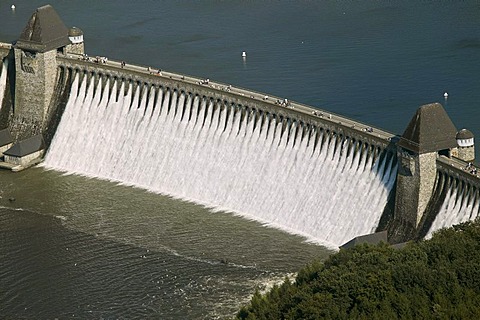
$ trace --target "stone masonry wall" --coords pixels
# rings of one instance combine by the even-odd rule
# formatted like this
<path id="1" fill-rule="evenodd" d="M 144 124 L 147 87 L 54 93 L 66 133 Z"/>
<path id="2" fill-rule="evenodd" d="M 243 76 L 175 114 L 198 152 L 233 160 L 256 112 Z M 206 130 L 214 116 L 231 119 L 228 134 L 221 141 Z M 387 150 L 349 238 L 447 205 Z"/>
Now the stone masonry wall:
<path id="1" fill-rule="evenodd" d="M 14 49 L 15 57 L 15 65 L 16 81 L 15 85 L 14 116 L 11 129 L 15 139 L 24 139 L 42 132 L 55 85 L 57 68 L 56 61 L 56 50 L 44 53 L 31 53 L 18 49 Z"/>
<path id="2" fill-rule="evenodd" d="M 419 214 L 416 218 L 416 226 L 418 226 L 420 222 L 430 200 L 432 195 L 435 183 L 436 175 L 437 171 L 436 162 L 438 156 L 436 152 L 432 152 L 418 155 L 418 161 L 417 159 L 420 179 L 419 184 L 420 184 L 418 198 L 419 196 L 418 207 L 417 211 Z"/>
<path id="3" fill-rule="evenodd" d="M 475 150 L 474 146 L 470 146 L 472 147 L 458 147 L 458 158 L 468 162 L 474 162 L 475 158 Z"/>
<path id="4" fill-rule="evenodd" d="M 44 73 L 45 79 L 45 95 L 43 107 L 43 111 L 42 124 L 43 124 L 42 129 L 43 130 L 46 124 L 45 121 L 47 118 L 56 83 L 57 77 L 56 78 L 57 72 L 56 51 L 51 51 L 44 54 L 45 69 Z"/>
<path id="5" fill-rule="evenodd" d="M 76 54 L 81 55 L 85 53 L 84 46 L 84 42 L 80 42 L 82 43 L 73 43 L 66 46 L 66 53 L 69 54 Z"/>
<path id="6" fill-rule="evenodd" d="M 44 152 L 43 148 L 42 150 L 32 153 L 23 157 L 17 157 L 5 155 L 5 162 L 13 164 L 25 166 L 31 163 L 35 160 L 42 157 L 44 153 Z"/>
<path id="7" fill-rule="evenodd" d="M 405 152 L 400 152 L 398 156 L 400 160 L 400 166 L 397 177 L 395 212 L 395 219 L 400 220 L 414 230 L 418 227 L 432 194 L 435 182 L 436 174 L 436 165 L 437 153 L 435 152 L 416 155 L 411 155 Z"/>

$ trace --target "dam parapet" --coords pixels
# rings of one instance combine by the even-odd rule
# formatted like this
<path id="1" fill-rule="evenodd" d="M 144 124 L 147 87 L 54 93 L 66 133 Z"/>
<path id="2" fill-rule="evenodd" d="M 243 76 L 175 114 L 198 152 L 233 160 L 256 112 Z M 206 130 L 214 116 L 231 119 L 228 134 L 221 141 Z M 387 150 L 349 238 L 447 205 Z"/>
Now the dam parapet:
<path id="1" fill-rule="evenodd" d="M 449 218 L 437 218 L 450 215 L 451 209 L 469 211 L 464 216 L 457 211 L 458 221 L 478 216 L 479 190 L 479 179 L 473 162 L 475 158 L 473 136 L 468 130 L 457 130 L 441 105 L 437 103 L 421 106 L 401 136 L 331 112 L 279 97 L 207 79 L 109 59 L 101 56 L 85 55 L 83 33 L 80 29 L 66 27 L 51 6 L 44 6 L 35 11 L 16 44 L 0 44 L 0 57 L 3 62 L 0 77 L 0 94 L 0 131 L 6 139 L 2 151 L 6 156 L 5 160 L 19 169 L 39 162 L 47 152 L 62 122 L 71 121 L 70 126 L 75 124 L 72 114 L 83 116 L 83 122 L 106 114 L 114 107 L 126 107 L 121 116 L 131 113 L 136 117 L 145 117 L 147 123 L 158 123 L 169 128 L 168 119 L 179 121 L 178 127 L 164 133 L 187 132 L 183 126 L 185 121 L 221 127 L 225 130 L 234 124 L 237 135 L 241 133 L 250 140 L 271 138 L 280 146 L 280 141 L 296 152 L 302 147 L 301 156 L 311 167 L 300 170 L 294 178 L 311 183 L 325 183 L 342 184 L 342 189 L 328 199 L 352 196 L 346 187 L 352 184 L 357 192 L 365 192 L 365 200 L 356 195 L 359 204 L 368 209 L 370 199 L 379 207 L 374 218 L 365 215 L 365 219 L 372 219 L 369 232 L 389 230 L 389 241 L 396 243 L 428 235 L 432 229 L 448 224 Z M 131 130 L 150 138 L 149 144 L 156 145 L 156 139 L 163 128 L 151 127 L 141 121 L 134 127 L 131 120 L 123 120 L 115 113 L 110 115 L 123 125 L 114 130 L 127 130 L 122 137 L 130 141 Z M 106 133 L 103 128 L 90 128 L 90 132 L 83 132 L 95 143 L 95 132 L 105 141 L 124 144 L 116 138 L 105 138 Z M 258 154 L 280 157 L 249 145 L 246 159 L 255 158 Z M 220 144 L 217 129 L 212 132 L 195 132 L 198 137 L 209 137 Z M 99 156 L 99 160 L 128 157 L 121 154 Z M 322 181 L 311 181 L 305 176 L 314 173 L 322 177 Z M 372 200 L 372 189 L 383 193 L 380 200 Z M 185 143 L 185 150 L 195 149 L 198 145 Z M 338 206 L 351 212 L 356 207 L 348 208 L 342 201 Z M 66 110 L 73 107 L 87 109 L 83 112 Z M 305 201 L 309 200 L 320 195 L 305 196 Z M 318 163 L 312 160 L 312 154 L 319 157 Z M 310 189 L 305 185 L 298 185 L 298 189 Z M 103 107 L 101 113 L 94 109 L 98 106 Z M 279 165 L 289 166 L 277 158 Z M 210 149 L 213 155 L 221 149 Z M 98 155 L 92 149 L 92 160 Z M 215 201 L 218 190 L 211 194 Z M 354 179 L 364 179 L 358 185 Z M 60 149 L 58 140 L 54 150 Z M 313 202 L 319 207 L 325 203 Z M 116 125 L 99 121 L 103 125 Z M 161 153 L 164 164 L 168 162 Z M 292 212 L 298 205 L 292 204 Z M 165 143 L 175 143 L 167 139 Z M 366 186 L 367 182 L 376 186 Z"/>
<path id="2" fill-rule="evenodd" d="M 210 100 L 227 105 L 234 105 L 249 111 L 257 111 L 278 117 L 286 121 L 294 121 L 299 123 L 315 125 L 331 133 L 355 139 L 382 148 L 388 148 L 396 138 L 394 134 L 325 110 L 313 107 L 283 98 L 230 85 L 205 79 L 144 66 L 129 64 L 122 65 L 122 61 L 107 60 L 99 63 L 99 57 L 86 60 L 83 56 L 68 54 L 57 56 L 58 67 L 71 74 L 80 74 L 81 78 L 94 79 L 94 84 L 102 78 L 104 84 L 108 78 L 113 81 L 118 79 L 135 85 L 142 95 L 143 89 L 168 90 L 183 92 L 189 95 L 204 97 Z"/>
<path id="3" fill-rule="evenodd" d="M 480 190 L 480 171 L 476 166 L 471 163 L 467 163 L 456 158 L 449 158 L 444 156 L 440 156 L 437 160 L 437 170 L 441 173 L 454 179 L 461 181 L 470 185 L 475 188 Z"/>

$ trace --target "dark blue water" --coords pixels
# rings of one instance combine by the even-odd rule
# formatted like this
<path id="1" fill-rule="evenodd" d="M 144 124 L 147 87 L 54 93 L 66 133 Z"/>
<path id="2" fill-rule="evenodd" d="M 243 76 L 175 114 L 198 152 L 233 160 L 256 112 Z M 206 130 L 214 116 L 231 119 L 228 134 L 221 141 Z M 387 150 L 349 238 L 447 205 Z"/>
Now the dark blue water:
<path id="1" fill-rule="evenodd" d="M 67 25 L 80 27 L 84 32 L 87 53 L 118 59 L 212 79 L 288 98 L 335 112 L 401 134 L 418 107 L 425 103 L 442 102 L 458 129 L 466 127 L 478 136 L 480 132 L 476 123 L 479 116 L 477 105 L 480 100 L 480 65 L 476 62 L 480 56 L 480 6 L 477 1 L 279 1 L 272 2 L 208 1 L 157 2 L 153 1 L 50 1 Z M 0 7 L 0 39 L 7 41 L 14 41 L 34 9 L 44 3 L 40 1 L 19 2 L 14 14 L 6 3 Z M 247 51 L 246 63 L 241 58 L 241 51 Z M 447 102 L 442 96 L 446 90 L 450 94 Z"/>
<path id="2" fill-rule="evenodd" d="M 466 127 L 480 137 L 478 102 L 480 98 L 480 9 L 477 1 L 163 1 L 69 1 L 55 0 L 51 2 L 67 26 L 76 26 L 84 30 L 87 53 L 202 77 L 279 96 L 321 108 L 401 134 L 417 108 L 425 103 L 442 102 L 458 129 Z M 0 172 L 0 234 L 2 238 L 0 272 L 0 316 L 32 318 L 134 318 L 189 319 L 222 318 L 232 314 L 240 302 L 246 299 L 258 284 L 296 270 L 315 256 L 326 257 L 323 249 L 303 243 L 301 239 L 225 214 L 212 215 L 207 209 L 139 191 L 78 177 L 63 177 L 54 173 L 35 169 L 15 175 Z M 11 42 L 17 38 L 34 10 L 45 2 L 35 0 L 0 2 L 0 41 Z M 242 50 L 247 52 L 246 61 L 241 58 Z M 13 13 L 9 7 L 13 2 L 17 7 Z M 446 90 L 449 94 L 448 101 L 442 96 Z M 230 263 L 221 263 L 226 256 Z"/>

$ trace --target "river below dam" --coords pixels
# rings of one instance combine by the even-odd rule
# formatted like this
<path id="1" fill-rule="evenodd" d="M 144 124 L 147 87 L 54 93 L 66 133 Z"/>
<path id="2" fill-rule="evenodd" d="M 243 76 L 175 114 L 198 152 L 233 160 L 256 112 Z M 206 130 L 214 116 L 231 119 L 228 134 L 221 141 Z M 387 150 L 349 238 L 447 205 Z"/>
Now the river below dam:
<path id="1" fill-rule="evenodd" d="M 206 78 L 278 96 L 328 110 L 401 135 L 419 105 L 440 101 L 459 130 L 465 127 L 480 137 L 478 102 L 480 98 L 480 20 L 477 1 L 298 1 L 255 2 L 235 1 L 69 1 L 51 0 L 51 4 L 68 27 L 75 26 L 83 30 L 87 54 Z M 213 211 L 199 205 L 106 181 L 52 171 L 39 167 L 16 173 L 0 170 L 0 319 L 223 319 L 232 316 L 257 288 L 262 289 L 290 275 L 315 258 L 323 259 L 332 252 L 320 246 L 307 243 L 304 238 L 273 229 L 230 213 Z M 34 0 L 16 4 L 13 12 L 8 1 L 0 3 L 0 41 L 11 42 L 17 39 L 34 10 L 46 2 Z"/>
<path id="2" fill-rule="evenodd" d="M 321 247 L 305 243 L 303 238 L 291 235 L 227 213 L 213 212 L 204 207 L 108 182 L 35 168 L 17 173 L 0 172 L 0 231 L 2 260 L 0 264 L 0 312 L 2 318 L 69 319 L 133 319 L 159 318 L 164 319 L 207 319 L 224 318 L 234 313 L 257 288 L 261 289 L 293 273 L 314 258 L 324 257 L 329 253 Z"/>

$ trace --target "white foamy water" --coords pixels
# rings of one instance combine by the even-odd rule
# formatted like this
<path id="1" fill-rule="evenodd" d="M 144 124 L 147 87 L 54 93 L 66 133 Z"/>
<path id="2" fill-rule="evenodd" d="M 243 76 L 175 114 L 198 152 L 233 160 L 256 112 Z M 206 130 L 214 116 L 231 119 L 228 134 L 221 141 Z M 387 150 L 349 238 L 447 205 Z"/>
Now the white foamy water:
<path id="1" fill-rule="evenodd" d="M 7 79 L 7 75 L 8 59 L 5 58 L 0 69 L 0 111 L 1 111 L 5 92 Z"/>
<path id="2" fill-rule="evenodd" d="M 446 196 L 440 209 L 426 237 L 427 239 L 431 238 L 434 232 L 442 228 L 450 227 L 454 225 L 474 219 L 479 216 L 479 200 L 477 191 L 470 187 L 465 187 L 461 188 L 454 184 L 449 184 Z"/>
<path id="3" fill-rule="evenodd" d="M 337 247 L 356 236 L 375 231 L 396 177 L 396 168 L 391 157 L 380 157 L 375 163 L 368 151 L 351 151 L 363 146 L 357 144 L 354 148 L 347 148 L 348 142 L 331 135 L 323 135 L 324 144 L 314 144 L 316 132 L 311 129 L 302 137 L 303 127 L 294 123 L 282 132 L 282 123 L 273 118 L 256 118 L 253 113 L 242 118 L 241 111 L 233 107 L 215 107 L 212 101 L 167 90 L 156 93 L 154 89 L 134 88 L 131 83 L 114 82 L 109 92 L 110 83 L 99 82 L 95 88 L 84 79 L 80 84 L 77 75 L 63 116 L 44 162 L 44 166 L 52 169 L 115 181 L 209 206 L 214 210 L 226 210 L 305 237 L 312 241 L 331 247 Z M 118 87 L 123 94 L 116 95 Z"/>

